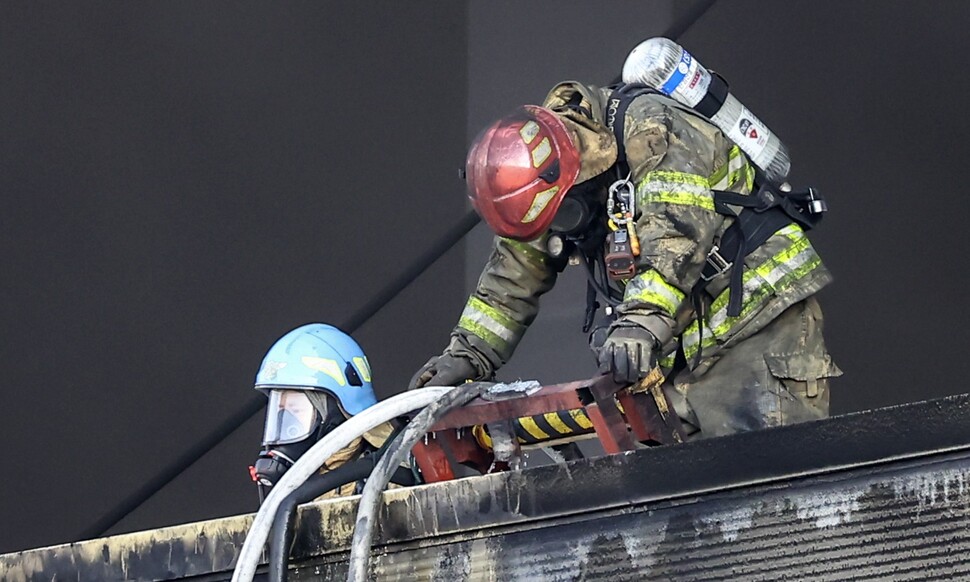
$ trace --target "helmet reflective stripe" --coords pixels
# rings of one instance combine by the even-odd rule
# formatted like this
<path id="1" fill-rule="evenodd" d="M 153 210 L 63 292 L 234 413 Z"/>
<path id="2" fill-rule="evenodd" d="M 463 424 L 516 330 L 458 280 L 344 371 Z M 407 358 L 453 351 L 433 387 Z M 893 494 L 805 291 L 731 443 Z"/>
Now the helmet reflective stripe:
<path id="1" fill-rule="evenodd" d="M 330 325 L 315 323 L 302 326 L 284 335 L 270 348 L 256 377 L 255 388 L 263 390 L 290 388 L 298 390 L 320 390 L 333 395 L 345 413 L 353 415 L 376 403 L 372 383 L 372 372 L 362 349 L 350 336 Z M 360 381 L 355 380 L 349 370 L 354 370 Z"/>
<path id="2" fill-rule="evenodd" d="M 538 146 L 531 151 L 533 167 L 538 168 L 548 159 L 552 152 L 552 147 L 549 138 L 545 137 L 538 145 Z"/>
<path id="3" fill-rule="evenodd" d="M 371 382 L 371 370 L 369 364 L 369 362 L 366 357 L 354 357 L 353 362 L 360 377 L 365 382 Z"/>
<path id="4" fill-rule="evenodd" d="M 336 360 L 310 356 L 303 356 L 300 361 L 308 368 L 322 372 L 334 379 L 340 386 L 345 386 L 347 382 L 343 372 Z"/>
<path id="5" fill-rule="evenodd" d="M 548 205 L 550 201 L 560 189 L 558 185 L 551 188 L 537 193 L 530 207 L 521 222 L 524 223 L 530 223 L 534 221 Z"/>
<path id="6" fill-rule="evenodd" d="M 537 137 L 540 132 L 540 126 L 534 121 L 528 121 L 519 132 L 522 137 L 524 142 L 528 145 Z"/>

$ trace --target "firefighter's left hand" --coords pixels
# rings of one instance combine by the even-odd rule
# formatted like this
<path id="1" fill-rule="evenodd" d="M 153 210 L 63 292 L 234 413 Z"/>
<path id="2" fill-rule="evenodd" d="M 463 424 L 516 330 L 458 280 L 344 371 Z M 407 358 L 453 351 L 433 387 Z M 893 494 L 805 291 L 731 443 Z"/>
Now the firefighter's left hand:
<path id="1" fill-rule="evenodd" d="M 635 325 L 612 328 L 600 347 L 596 348 L 600 373 L 612 373 L 614 379 L 617 383 L 632 384 L 638 381 L 653 369 L 656 365 L 657 340 L 651 333 L 642 327 Z"/>

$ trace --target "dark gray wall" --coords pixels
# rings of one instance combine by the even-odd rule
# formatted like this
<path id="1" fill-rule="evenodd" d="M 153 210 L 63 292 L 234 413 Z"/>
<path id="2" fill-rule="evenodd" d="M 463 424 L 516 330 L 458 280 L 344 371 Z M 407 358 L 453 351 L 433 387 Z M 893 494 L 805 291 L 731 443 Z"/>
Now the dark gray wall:
<path id="1" fill-rule="evenodd" d="M 0 442 L 5 446 L 7 473 L 0 482 L 0 552 L 71 540 L 254 396 L 252 380 L 265 350 L 284 332 L 308 321 L 342 323 L 464 213 L 463 190 L 454 170 L 463 162 L 465 142 L 465 6 L 443 2 L 433 10 L 389 1 L 362 8 L 342 3 L 6 3 L 0 6 L 0 188 L 3 202 L 0 266 L 1 362 Z M 373 361 L 377 386 L 383 395 L 401 391 L 413 370 L 438 348 L 463 300 L 460 245 L 355 334 Z M 113 531 L 157 526 L 255 510 L 257 500 L 246 470 L 258 451 L 260 418 L 249 422 Z M 423 299 L 433 291 L 435 310 Z"/>
<path id="2" fill-rule="evenodd" d="M 264 352 L 277 336 L 307 320 L 344 321 L 467 209 L 455 176 L 470 137 L 489 120 L 525 101 L 538 102 L 553 83 L 568 78 L 607 83 L 635 43 L 660 32 L 697 2 L 610 2 L 610 14 L 583 1 L 545 2 L 439 3 L 406 8 L 389 2 L 356 9 L 342 4 L 69 4 L 5 3 L 0 8 L 0 190 L 4 204 L 0 234 L 0 360 L 3 364 L 0 438 L 6 447 L 8 473 L 0 485 L 0 552 L 71 540 L 250 398 L 253 375 Z M 735 93 L 785 140 L 794 155 L 794 180 L 823 188 L 833 212 L 813 237 L 838 280 L 823 296 L 832 351 L 847 373 L 833 397 L 837 413 L 963 391 L 968 328 L 963 318 L 963 224 L 970 202 L 960 187 L 968 118 L 960 109 L 968 90 L 963 62 L 970 45 L 963 30 L 970 8 L 963 2 L 720 1 L 680 39 L 702 62 L 729 78 Z M 488 234 L 479 226 L 465 248 L 457 247 L 355 334 L 371 356 L 382 395 L 400 390 L 414 369 L 442 347 L 487 252 Z M 253 510 L 256 498 L 244 471 L 257 449 L 260 418 L 254 418 L 114 529 L 144 528 Z M 582 274 L 574 271 L 543 301 L 543 314 L 502 376 L 566 381 L 592 372 L 580 326 L 584 293 Z"/>
<path id="3" fill-rule="evenodd" d="M 970 361 L 964 354 L 970 338 L 965 312 L 967 243 L 963 235 L 970 207 L 963 175 L 970 125 L 965 103 L 970 90 L 965 61 L 970 47 L 970 4 L 964 2 L 808 1 L 769 2 L 746 0 L 717 3 L 683 38 L 700 60 L 726 75 L 736 95 L 775 130 L 792 150 L 794 183 L 818 185 L 830 200 L 831 214 L 812 237 L 837 280 L 821 297 L 828 320 L 826 334 L 832 351 L 846 373 L 832 394 L 835 413 L 965 392 Z"/>

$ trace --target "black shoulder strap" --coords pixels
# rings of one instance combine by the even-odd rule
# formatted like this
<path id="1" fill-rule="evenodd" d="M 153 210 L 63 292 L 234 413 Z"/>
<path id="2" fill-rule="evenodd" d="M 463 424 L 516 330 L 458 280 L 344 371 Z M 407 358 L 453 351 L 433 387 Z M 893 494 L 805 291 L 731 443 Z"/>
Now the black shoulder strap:
<path id="1" fill-rule="evenodd" d="M 735 222 L 724 234 L 717 249 L 712 253 L 718 256 L 712 261 L 710 256 L 695 291 L 703 289 L 709 281 L 734 265 L 731 276 L 728 315 L 736 317 L 741 313 L 743 282 L 742 275 L 744 258 L 765 242 L 778 230 L 791 223 L 797 223 L 808 231 L 819 222 L 826 208 L 824 200 L 812 187 L 803 192 L 781 192 L 771 187 L 763 180 L 756 180 L 759 187 L 755 195 L 747 195 L 725 191 L 713 191 L 716 212 L 734 218 Z M 617 160 L 615 166 L 619 178 L 627 176 L 630 170 L 626 157 L 624 141 L 625 113 L 634 99 L 644 93 L 659 93 L 645 84 L 619 84 L 608 87 L 612 90 L 606 106 L 605 115 L 606 125 L 615 135 L 617 146 Z M 726 91 L 726 85 L 719 78 L 719 87 Z M 735 211 L 732 207 L 741 207 L 741 212 Z"/>
<path id="2" fill-rule="evenodd" d="M 657 93 L 657 91 L 643 84 L 621 84 L 610 87 L 612 91 L 607 103 L 605 114 L 606 125 L 613 133 L 616 139 L 617 147 L 617 157 L 616 166 L 618 175 L 625 177 L 629 172 L 629 166 L 626 159 L 624 141 L 625 114 L 633 100 L 640 95 L 648 93 Z"/>
<path id="3" fill-rule="evenodd" d="M 826 209 L 824 198 L 813 188 L 797 192 L 783 192 L 762 184 L 754 194 L 748 195 L 725 191 L 713 190 L 715 210 L 720 214 L 734 218 L 735 222 L 726 230 L 717 247 L 709 256 L 696 290 L 703 289 L 710 280 L 731 268 L 730 293 L 727 314 L 732 317 L 740 315 L 742 305 L 743 283 L 742 275 L 744 258 L 763 244 L 780 229 L 795 222 L 808 231 L 819 223 Z M 732 207 L 741 207 L 740 212 L 736 212 Z"/>

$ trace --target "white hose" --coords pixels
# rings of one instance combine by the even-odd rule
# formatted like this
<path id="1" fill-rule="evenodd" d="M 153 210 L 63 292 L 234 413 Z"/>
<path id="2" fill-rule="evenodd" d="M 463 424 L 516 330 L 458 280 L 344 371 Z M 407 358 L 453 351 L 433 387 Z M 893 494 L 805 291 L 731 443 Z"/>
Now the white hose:
<path id="1" fill-rule="evenodd" d="M 387 447 L 368 478 L 359 502 L 351 548 L 347 582 L 366 582 L 369 578 L 369 565 L 371 545 L 378 515 L 378 508 L 382 492 L 387 485 L 392 473 L 404 460 L 414 445 L 428 433 L 429 429 L 448 413 L 475 398 L 491 387 L 492 383 L 475 382 L 462 385 L 423 408 L 395 438 Z"/>
<path id="2" fill-rule="evenodd" d="M 273 519 L 282 501 L 321 467 L 326 460 L 357 437 L 383 423 L 430 404 L 454 388 L 447 386 L 432 386 L 402 393 L 368 408 L 347 420 L 315 444 L 290 467 L 272 488 L 258 511 L 238 557 L 231 582 L 252 582 L 259 560 L 271 528 Z"/>

